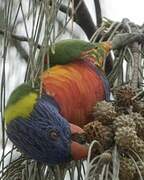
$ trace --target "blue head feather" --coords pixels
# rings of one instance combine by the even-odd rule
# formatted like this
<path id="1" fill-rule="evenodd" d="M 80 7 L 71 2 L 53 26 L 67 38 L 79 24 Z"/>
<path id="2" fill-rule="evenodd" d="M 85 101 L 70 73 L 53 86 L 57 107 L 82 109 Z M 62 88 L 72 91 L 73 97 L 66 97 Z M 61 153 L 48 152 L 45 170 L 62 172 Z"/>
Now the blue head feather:
<path id="1" fill-rule="evenodd" d="M 8 136 L 11 140 L 16 146 L 19 149 L 25 154 L 29 157 L 41 162 L 47 163 L 52 165 L 57 164 L 68 161 L 71 159 L 70 152 L 70 140 L 71 134 L 69 125 L 67 121 L 59 114 L 59 110 L 57 105 L 55 101 L 54 101 L 52 97 L 45 95 L 38 99 L 38 100 L 33 110 L 30 115 L 30 117 L 26 119 L 19 117 L 11 122 L 7 127 L 7 132 Z"/>

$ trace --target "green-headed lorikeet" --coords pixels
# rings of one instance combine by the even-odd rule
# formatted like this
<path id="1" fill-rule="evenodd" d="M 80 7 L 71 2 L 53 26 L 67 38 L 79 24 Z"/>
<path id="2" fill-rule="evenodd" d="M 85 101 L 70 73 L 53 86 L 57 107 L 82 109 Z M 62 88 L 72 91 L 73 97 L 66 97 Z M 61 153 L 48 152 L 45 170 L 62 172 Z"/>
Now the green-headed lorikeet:
<path id="1" fill-rule="evenodd" d="M 91 121 L 89 115 L 92 108 L 95 104 L 98 101 L 109 98 L 109 87 L 108 82 L 101 70 L 105 58 L 109 52 L 111 45 L 109 42 L 105 42 L 96 44 L 92 44 L 88 42 L 77 40 L 65 40 L 56 44 L 55 49 L 55 54 L 50 53 L 50 62 L 51 68 L 44 71 L 40 78 L 42 82 L 42 94 L 40 97 L 37 90 L 31 87 L 27 84 L 23 84 L 15 89 L 8 101 L 5 112 L 5 119 L 7 127 L 7 134 L 10 139 L 16 146 L 20 150 L 29 157 L 41 162 L 53 165 L 69 161 L 72 159 L 80 159 L 87 156 L 88 149 L 84 144 L 80 144 L 71 138 L 74 133 L 84 133 L 82 129 L 84 125 Z"/>

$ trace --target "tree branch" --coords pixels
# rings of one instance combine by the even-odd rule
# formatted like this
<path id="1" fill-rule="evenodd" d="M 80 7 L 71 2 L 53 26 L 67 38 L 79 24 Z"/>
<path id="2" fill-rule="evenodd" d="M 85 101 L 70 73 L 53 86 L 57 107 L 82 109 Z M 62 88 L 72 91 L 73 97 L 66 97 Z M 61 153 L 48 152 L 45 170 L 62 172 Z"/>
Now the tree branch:
<path id="1" fill-rule="evenodd" d="M 122 33 L 124 34 L 119 34 L 114 37 L 112 41 L 112 48 L 115 49 L 120 49 L 127 45 L 128 45 L 136 41 L 139 42 L 144 43 L 144 33 Z"/>
<path id="2" fill-rule="evenodd" d="M 144 33 L 122 33 L 124 34 L 119 34 L 114 37 L 112 41 L 112 49 L 120 49 L 127 45 L 128 45 L 136 41 L 139 42 L 144 43 Z M 13 38 L 20 41 L 27 42 L 28 42 L 28 38 L 24 36 L 14 35 L 16 34 L 9 33 L 11 36 Z M 4 29 L 0 29 L 0 34 L 4 35 L 5 30 Z M 41 48 L 41 45 L 39 44 L 38 43 L 37 48 Z"/>
<path id="3" fill-rule="evenodd" d="M 22 59 L 23 59 L 27 62 L 28 62 L 29 56 L 27 52 L 21 44 L 20 41 L 17 40 L 13 38 L 11 44 L 12 42 L 13 46 L 15 46 Z"/>
<path id="4" fill-rule="evenodd" d="M 97 27 L 100 27 L 102 23 L 102 19 L 101 10 L 100 1 L 98 0 L 94 0 L 95 7 L 96 15 L 97 23 Z"/>
<path id="5" fill-rule="evenodd" d="M 86 5 L 83 0 L 74 0 L 74 11 L 73 13 L 72 9 L 62 4 L 60 6 L 59 10 L 64 13 L 66 13 L 70 16 L 74 15 L 74 22 L 76 22 L 83 30 L 86 34 L 89 40 L 93 34 L 96 30 L 96 27 L 92 19 L 88 9 Z"/>
<path id="6" fill-rule="evenodd" d="M 28 38 L 24 36 L 17 35 L 10 32 L 8 32 L 10 36 L 11 37 L 22 42 L 28 42 Z M 6 30 L 4 29 L 0 29 L 0 34 L 3 35 L 4 35 L 4 34 Z M 40 43 L 39 45 L 38 43 L 37 48 L 39 48 L 40 50 L 41 46 Z"/>
<path id="7" fill-rule="evenodd" d="M 93 35 L 96 30 L 96 27 L 92 19 L 88 9 L 86 5 L 83 0 L 74 0 L 74 8 L 76 12 L 75 12 L 74 16 L 74 20 L 83 30 L 86 34 L 88 38 L 89 39 L 90 39 L 92 35 Z"/>
<path id="8" fill-rule="evenodd" d="M 66 6 L 63 4 L 61 4 L 59 8 L 60 11 L 66 14 L 67 13 L 70 17 L 72 14 L 72 9 L 71 8 Z"/>

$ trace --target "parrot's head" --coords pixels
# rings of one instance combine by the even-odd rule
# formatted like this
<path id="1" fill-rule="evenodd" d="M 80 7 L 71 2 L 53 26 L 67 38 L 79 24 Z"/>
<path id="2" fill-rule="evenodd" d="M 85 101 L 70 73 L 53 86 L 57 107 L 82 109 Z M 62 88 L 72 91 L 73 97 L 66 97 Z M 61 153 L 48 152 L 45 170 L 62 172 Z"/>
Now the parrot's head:
<path id="1" fill-rule="evenodd" d="M 77 160 L 86 157 L 88 149 L 83 143 L 78 142 L 72 138 L 74 134 L 81 133 L 85 132 L 81 128 L 75 125 L 69 123 L 59 112 L 59 108 L 57 104 L 52 97 L 48 96 L 49 95 L 43 94 L 40 98 L 38 93 L 26 84 L 24 84 L 15 89 L 9 99 L 6 107 L 5 114 L 5 119 L 7 126 L 7 134 L 10 139 L 18 149 L 28 157 L 36 160 L 40 162 L 46 163 L 52 165 L 58 164 L 72 160 L 72 159 Z"/>

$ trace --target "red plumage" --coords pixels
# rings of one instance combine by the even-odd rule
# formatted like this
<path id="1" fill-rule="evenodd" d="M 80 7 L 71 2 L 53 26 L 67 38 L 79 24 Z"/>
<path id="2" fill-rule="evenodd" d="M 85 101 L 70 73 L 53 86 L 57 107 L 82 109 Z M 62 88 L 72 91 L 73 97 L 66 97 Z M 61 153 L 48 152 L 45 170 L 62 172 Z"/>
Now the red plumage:
<path id="1" fill-rule="evenodd" d="M 42 78 L 43 88 L 46 93 L 54 97 L 60 108 L 60 112 L 62 115 L 64 117 L 70 122 L 79 126 L 82 127 L 90 121 L 89 117 L 88 117 L 93 105 L 98 101 L 105 99 L 105 93 L 104 82 L 100 76 L 100 74 L 96 72 L 96 71 L 95 67 L 90 65 L 85 61 L 80 61 L 80 60 L 75 62 L 64 65 L 58 65 L 51 68 L 43 73 L 41 77 Z"/>

